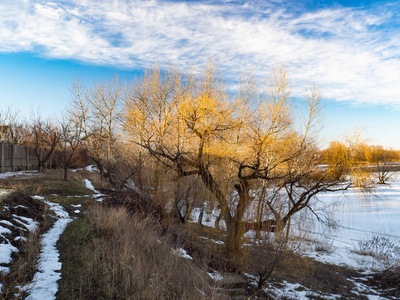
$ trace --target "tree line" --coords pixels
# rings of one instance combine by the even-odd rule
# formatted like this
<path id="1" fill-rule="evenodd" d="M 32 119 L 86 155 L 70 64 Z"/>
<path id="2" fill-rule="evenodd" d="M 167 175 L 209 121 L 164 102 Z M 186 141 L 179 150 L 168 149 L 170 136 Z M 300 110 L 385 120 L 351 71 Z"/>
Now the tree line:
<path id="1" fill-rule="evenodd" d="M 264 230 L 280 232 L 289 228 L 291 217 L 306 208 L 314 214 L 313 205 L 318 194 L 330 191 L 346 190 L 350 187 L 370 188 L 374 181 L 365 166 L 374 163 L 379 171 L 385 169 L 387 163 L 399 160 L 399 152 L 367 145 L 354 136 L 343 142 L 332 142 L 326 150 L 320 151 L 317 146 L 318 134 L 321 124 L 321 94 L 316 84 L 307 88 L 302 101 L 292 99 L 285 69 L 281 67 L 274 69 L 264 84 L 259 84 L 250 74 L 241 78 L 235 91 L 228 90 L 216 67 L 211 62 L 201 70 L 182 72 L 173 67 L 162 69 L 155 67 L 148 70 L 140 78 L 121 84 L 117 77 L 88 86 L 76 79 L 71 90 L 72 100 L 67 113 L 57 122 L 42 119 L 38 114 L 28 123 L 18 123 L 14 115 L 2 112 L 2 121 L 7 120 L 13 128 L 15 142 L 34 147 L 39 159 L 38 170 L 42 170 L 50 156 L 55 153 L 67 179 L 68 169 L 86 154 L 98 168 L 101 180 L 108 181 L 116 188 L 132 188 L 166 209 L 181 222 L 186 222 L 195 206 L 201 208 L 200 219 L 206 207 L 219 207 L 220 215 L 215 224 L 217 228 L 222 219 L 226 225 L 226 247 L 229 254 L 236 255 L 240 252 L 243 234 L 250 227 L 257 231 Z M 384 174 L 378 181 L 383 184 L 389 177 Z M 245 215 L 251 209 L 252 221 L 248 220 Z"/>

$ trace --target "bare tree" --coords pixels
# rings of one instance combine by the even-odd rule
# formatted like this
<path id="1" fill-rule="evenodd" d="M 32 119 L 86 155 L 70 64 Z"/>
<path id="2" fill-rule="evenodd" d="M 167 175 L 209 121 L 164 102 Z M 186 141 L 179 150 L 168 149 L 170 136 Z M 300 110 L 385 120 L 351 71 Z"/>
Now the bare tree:
<path id="1" fill-rule="evenodd" d="M 64 180 L 67 181 L 68 179 L 68 168 L 73 164 L 79 159 L 78 152 L 80 145 L 81 147 L 82 130 L 80 126 L 74 118 L 64 117 L 60 124 L 60 141 L 59 146 L 57 150 L 58 159 L 64 171 Z"/>
<path id="2" fill-rule="evenodd" d="M 33 116 L 31 121 L 29 125 L 29 134 L 26 140 L 27 145 L 33 148 L 34 153 L 38 160 L 38 171 L 42 171 L 45 167 L 47 162 L 51 159 L 53 154 L 57 147 L 60 140 L 60 130 L 52 121 L 48 120 L 44 120 L 39 116 Z"/>
<path id="3" fill-rule="evenodd" d="M 72 91 L 72 96 L 73 100 L 72 105 L 71 114 L 79 123 L 83 134 L 82 142 L 88 151 L 89 155 L 96 164 L 100 172 L 101 179 L 104 179 L 106 166 L 110 174 L 113 165 L 114 151 L 118 133 L 118 103 L 120 99 L 120 88 L 117 76 L 113 81 L 107 81 L 95 83 L 93 87 L 89 88 L 82 86 L 78 78 L 74 83 Z"/>
<path id="4" fill-rule="evenodd" d="M 20 119 L 20 114 L 18 110 L 10 107 L 0 109 L 0 117 L 1 137 L 4 141 L 16 144 L 23 144 L 26 138 L 26 134 L 27 130 L 26 125 Z"/>
<path id="5" fill-rule="evenodd" d="M 374 171 L 376 172 L 376 176 L 379 184 L 386 184 L 392 177 L 396 170 L 396 166 L 394 165 L 394 161 L 399 160 L 399 155 L 396 151 L 385 149 L 381 146 L 370 146 L 368 150 L 369 150 L 367 155 L 369 164 L 370 162 L 374 168 L 375 167 Z"/>

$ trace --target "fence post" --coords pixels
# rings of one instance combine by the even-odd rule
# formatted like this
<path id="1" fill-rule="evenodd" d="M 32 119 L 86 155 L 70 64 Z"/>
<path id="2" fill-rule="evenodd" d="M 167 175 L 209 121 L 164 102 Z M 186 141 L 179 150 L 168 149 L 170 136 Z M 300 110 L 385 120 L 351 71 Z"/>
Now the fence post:
<path id="1" fill-rule="evenodd" d="M 24 149 L 25 147 L 26 159 L 26 166 L 25 170 L 29 170 L 30 168 L 29 153 L 28 147 L 25 146 Z"/>
<path id="2" fill-rule="evenodd" d="M 4 173 L 5 169 L 4 167 L 5 159 L 5 151 L 4 142 L 1 142 L 1 163 L 0 161 L 1 165 L 1 173 Z"/>
<path id="3" fill-rule="evenodd" d="M 15 171 L 15 145 L 13 144 L 11 144 L 11 170 L 12 172 Z"/>

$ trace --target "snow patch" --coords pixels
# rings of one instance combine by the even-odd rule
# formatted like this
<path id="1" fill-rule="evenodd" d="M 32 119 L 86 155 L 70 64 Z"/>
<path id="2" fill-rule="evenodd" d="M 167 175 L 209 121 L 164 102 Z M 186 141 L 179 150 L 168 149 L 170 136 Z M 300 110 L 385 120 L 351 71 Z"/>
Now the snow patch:
<path id="1" fill-rule="evenodd" d="M 28 175 L 37 175 L 37 171 L 19 171 L 17 172 L 10 172 L 0 173 L 0 178 L 6 178 L 15 176 Z"/>
<path id="2" fill-rule="evenodd" d="M 176 249 L 171 249 L 172 253 L 178 255 L 178 256 L 186 259 L 193 260 L 193 258 L 188 254 L 187 253 L 183 248 L 177 248 L 179 249 L 174 250 Z"/>
<path id="3" fill-rule="evenodd" d="M 0 226 L 0 234 L 11 234 L 11 230 L 7 228 L 3 227 Z"/>
<path id="4" fill-rule="evenodd" d="M 14 226 L 12 223 L 6 220 L 0 220 L 0 223 L 5 224 L 3 225 Z"/>
<path id="5" fill-rule="evenodd" d="M 18 249 L 12 245 L 9 242 L 5 244 L 0 244 L 0 264 L 7 264 L 11 262 L 11 256 L 12 252 L 18 252 Z M 1 267 L 4 268 L 8 270 L 8 268 L 6 267 Z M 1 268 L 0 271 L 2 271 Z"/>
<path id="6" fill-rule="evenodd" d="M 86 167 L 83 169 L 87 171 L 94 173 L 92 172 L 97 172 L 99 171 L 97 167 L 94 165 L 90 165 Z"/>
<path id="7" fill-rule="evenodd" d="M 95 193 L 99 193 L 94 187 L 91 182 L 91 181 L 87 179 L 83 179 L 83 184 L 84 182 L 85 187 L 95 192 Z"/>
<path id="8" fill-rule="evenodd" d="M 38 226 L 38 222 L 34 221 L 32 218 L 28 218 L 26 217 L 20 216 L 13 214 L 14 220 L 26 227 L 29 231 L 34 231 Z"/>
<path id="9" fill-rule="evenodd" d="M 264 290 L 267 294 L 272 292 L 275 295 L 277 299 L 285 298 L 286 299 L 310 299 L 310 296 L 319 297 L 323 296 L 323 299 L 338 299 L 342 296 L 335 294 L 322 294 L 314 292 L 306 287 L 298 283 L 290 283 L 284 280 L 282 283 L 284 287 L 275 288 L 277 287 L 270 286 Z"/>
<path id="10" fill-rule="evenodd" d="M 212 272 L 214 273 L 208 272 L 207 274 L 215 281 L 221 281 L 223 278 L 224 280 L 224 278 L 220 272 L 216 271 Z"/>

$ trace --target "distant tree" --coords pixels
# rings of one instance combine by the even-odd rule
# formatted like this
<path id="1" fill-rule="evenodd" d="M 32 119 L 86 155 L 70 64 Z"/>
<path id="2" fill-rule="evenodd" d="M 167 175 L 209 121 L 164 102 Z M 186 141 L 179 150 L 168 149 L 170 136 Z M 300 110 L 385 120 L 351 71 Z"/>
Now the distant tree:
<path id="1" fill-rule="evenodd" d="M 375 168 L 378 184 L 386 184 L 390 180 L 394 173 L 395 169 L 394 162 L 399 159 L 398 154 L 394 151 L 385 149 L 381 146 L 370 146 L 368 153 L 370 162 Z"/>
<path id="2" fill-rule="evenodd" d="M 26 138 L 27 131 L 26 124 L 21 121 L 19 111 L 10 107 L 0 108 L 0 124 L 1 130 L 0 134 L 3 134 L 0 138 L 4 141 L 11 143 L 18 144 L 23 144 Z"/>
<path id="3" fill-rule="evenodd" d="M 43 120 L 39 115 L 33 115 L 30 123 L 28 126 L 28 134 L 24 142 L 29 146 L 33 148 L 35 156 L 37 157 L 38 163 L 38 171 L 44 170 L 46 164 L 51 158 L 57 147 L 60 140 L 61 133 L 59 128 L 50 120 Z"/>
<path id="4" fill-rule="evenodd" d="M 118 103 L 120 99 L 120 89 L 117 76 L 113 81 L 107 81 L 95 83 L 93 87 L 89 88 L 82 86 L 79 80 L 75 80 L 72 91 L 72 107 L 70 111 L 75 121 L 79 123 L 82 133 L 82 143 L 87 150 L 89 155 L 97 166 L 100 172 L 100 177 L 103 181 L 105 174 L 105 167 L 109 173 L 113 165 L 112 163 L 115 158 L 114 153 L 118 132 L 118 120 L 119 114 L 118 107 Z"/>
<path id="5" fill-rule="evenodd" d="M 58 159 L 64 171 L 64 180 L 67 181 L 68 179 L 68 168 L 73 164 L 80 158 L 78 151 L 81 146 L 82 140 L 82 130 L 80 126 L 74 118 L 70 118 L 67 116 L 59 123 L 60 129 L 60 141 L 57 153 Z"/>

